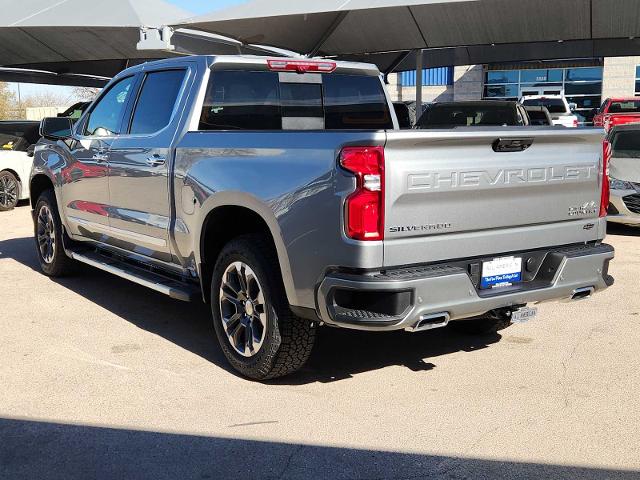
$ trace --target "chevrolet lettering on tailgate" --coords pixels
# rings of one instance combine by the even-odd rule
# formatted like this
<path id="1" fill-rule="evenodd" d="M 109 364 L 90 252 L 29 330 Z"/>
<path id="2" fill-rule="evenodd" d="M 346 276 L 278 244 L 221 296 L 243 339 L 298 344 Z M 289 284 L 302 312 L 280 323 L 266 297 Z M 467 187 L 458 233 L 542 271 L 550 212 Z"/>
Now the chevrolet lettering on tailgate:
<path id="1" fill-rule="evenodd" d="M 409 178 L 409 190 L 424 189 L 449 189 L 469 187 L 487 187 L 518 184 L 589 180 L 598 174 L 598 166 L 593 164 L 556 167 L 517 169 L 501 169 L 494 171 L 481 171 L 477 170 L 461 171 L 441 171 L 411 174 Z"/>

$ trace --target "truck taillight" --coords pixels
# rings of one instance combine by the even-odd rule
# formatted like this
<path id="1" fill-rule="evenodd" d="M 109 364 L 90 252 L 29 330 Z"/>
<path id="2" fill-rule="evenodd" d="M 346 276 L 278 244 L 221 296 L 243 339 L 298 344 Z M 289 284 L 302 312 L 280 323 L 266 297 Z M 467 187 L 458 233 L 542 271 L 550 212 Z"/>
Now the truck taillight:
<path id="1" fill-rule="evenodd" d="M 273 71 L 307 73 L 331 73 L 336 70 L 337 66 L 336 62 L 326 61 L 289 60 L 285 59 L 269 59 L 267 62 L 269 69 Z"/>
<path id="2" fill-rule="evenodd" d="M 612 153 L 612 149 L 611 144 L 608 140 L 604 140 L 603 145 L 602 168 L 603 168 L 602 175 L 602 181 L 601 200 L 599 217 L 606 217 L 610 201 L 609 167 L 609 163 Z"/>
<path id="3" fill-rule="evenodd" d="M 384 147 L 346 147 L 340 153 L 339 162 L 342 167 L 356 176 L 356 190 L 345 200 L 345 229 L 348 237 L 356 240 L 375 241 L 384 239 Z"/>

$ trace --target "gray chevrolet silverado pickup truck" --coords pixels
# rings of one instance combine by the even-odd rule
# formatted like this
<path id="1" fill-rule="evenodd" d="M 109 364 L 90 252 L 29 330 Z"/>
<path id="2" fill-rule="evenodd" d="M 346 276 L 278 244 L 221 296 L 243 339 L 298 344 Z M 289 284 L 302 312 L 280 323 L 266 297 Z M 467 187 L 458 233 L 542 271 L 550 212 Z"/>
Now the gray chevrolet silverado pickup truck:
<path id="1" fill-rule="evenodd" d="M 615 252 L 604 242 L 608 196 L 601 131 L 595 130 L 513 127 L 399 131 L 393 108 L 376 67 L 364 64 L 235 56 L 201 56 L 152 62 L 126 70 L 116 76 L 76 124 L 65 118 L 44 119 L 41 126 L 42 140 L 36 148 L 31 184 L 36 250 L 44 274 L 54 276 L 68 274 L 76 262 L 83 262 L 183 301 L 202 298 L 211 305 L 217 340 L 232 366 L 247 377 L 266 380 L 299 370 L 310 354 L 319 325 L 374 331 L 404 330 L 415 332 L 451 325 L 468 332 L 484 333 L 534 315 L 536 302 L 585 298 L 613 284 L 607 268 Z"/>

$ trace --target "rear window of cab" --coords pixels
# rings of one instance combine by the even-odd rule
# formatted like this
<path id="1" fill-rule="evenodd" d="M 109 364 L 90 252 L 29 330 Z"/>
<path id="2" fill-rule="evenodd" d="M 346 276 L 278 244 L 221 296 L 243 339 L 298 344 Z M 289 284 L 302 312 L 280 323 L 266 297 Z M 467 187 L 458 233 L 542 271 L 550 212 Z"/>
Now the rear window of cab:
<path id="1" fill-rule="evenodd" d="M 373 76 L 334 74 L 317 74 L 312 83 L 305 83 L 280 81 L 278 72 L 220 71 L 212 72 L 200 118 L 199 130 L 276 130 L 333 129 L 337 130 L 382 129 L 393 129 L 393 122 L 380 78 Z"/>
<path id="2" fill-rule="evenodd" d="M 627 100 L 623 101 L 612 101 L 608 109 L 608 113 L 640 113 L 640 100 Z"/>

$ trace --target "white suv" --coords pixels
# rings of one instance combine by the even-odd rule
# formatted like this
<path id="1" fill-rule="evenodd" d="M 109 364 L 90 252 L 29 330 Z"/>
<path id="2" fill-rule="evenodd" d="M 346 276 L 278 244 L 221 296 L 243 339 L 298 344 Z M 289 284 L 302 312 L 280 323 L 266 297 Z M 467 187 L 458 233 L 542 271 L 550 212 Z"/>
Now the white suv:
<path id="1" fill-rule="evenodd" d="M 29 177 L 33 162 L 32 148 L 39 138 L 38 128 L 40 122 L 18 121 L 0 122 L 0 212 L 10 210 L 15 207 L 18 202 L 29 198 Z"/>
<path id="2" fill-rule="evenodd" d="M 553 125 L 559 125 L 574 128 L 578 126 L 578 117 L 574 115 L 569 104 L 563 95 L 533 95 L 529 96 L 524 96 L 520 99 L 520 103 L 525 106 L 543 106 L 547 108 L 552 118 Z"/>

